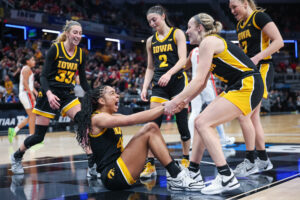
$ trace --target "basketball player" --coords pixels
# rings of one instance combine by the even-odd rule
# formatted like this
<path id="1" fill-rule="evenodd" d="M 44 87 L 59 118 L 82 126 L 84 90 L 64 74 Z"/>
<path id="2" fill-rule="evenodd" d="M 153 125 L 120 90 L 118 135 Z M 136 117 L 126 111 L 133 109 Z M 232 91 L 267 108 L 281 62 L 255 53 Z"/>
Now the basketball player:
<path id="1" fill-rule="evenodd" d="M 97 171 L 101 173 L 101 180 L 105 187 L 112 190 L 128 189 L 139 178 L 140 174 L 143 169 L 145 161 L 149 148 L 167 170 L 168 172 L 167 176 L 168 188 L 172 190 L 181 190 L 198 191 L 205 186 L 190 178 L 187 170 L 182 170 L 178 165 L 171 157 L 165 143 L 157 123 L 152 122 L 145 124 L 129 142 L 125 149 L 123 146 L 123 137 L 121 128 L 118 126 L 125 126 L 143 123 L 153 120 L 163 114 L 164 110 L 164 106 L 158 106 L 152 109 L 129 115 L 115 114 L 118 110 L 119 96 L 113 87 L 102 85 L 86 93 L 82 101 L 82 114 L 78 124 L 77 138 L 79 143 L 86 143 L 86 146 L 90 145 L 92 149 L 97 165 Z"/>
<path id="2" fill-rule="evenodd" d="M 214 129 L 218 125 L 227 122 L 241 115 L 247 115 L 254 112 L 262 98 L 263 92 L 263 82 L 260 74 L 257 68 L 247 55 L 237 46 L 218 35 L 222 28 L 222 24 L 218 21 L 216 21 L 209 15 L 205 13 L 201 13 L 194 16 L 189 20 L 187 34 L 191 44 L 199 44 L 199 62 L 196 75 L 184 90 L 173 99 L 165 104 L 165 114 L 172 114 L 182 108 L 196 96 L 205 88 L 207 81 L 210 76 L 210 72 L 228 86 L 225 91 L 213 100 L 198 116 L 195 120 L 195 131 L 189 169 L 193 172 L 189 174 L 194 178 L 201 177 L 199 166 L 205 148 L 207 149 L 217 168 L 218 174 L 211 184 L 200 191 L 204 194 L 216 194 L 227 191 L 237 189 L 240 185 L 233 172 L 229 167 L 225 159 L 220 141 Z"/>
<path id="3" fill-rule="evenodd" d="M 78 47 L 82 37 L 82 28 L 80 23 L 76 21 L 67 21 L 63 29 L 63 33 L 59 35 L 50 48 L 47 53 L 40 80 L 41 82 L 41 89 L 38 94 L 37 103 L 33 111 L 36 115 L 35 133 L 26 138 L 18 150 L 11 156 L 12 170 L 14 174 L 23 174 L 24 172 L 21 161 L 26 150 L 34 145 L 43 141 L 51 119 L 53 119 L 58 112 L 61 111 L 62 116 L 67 116 L 76 121 L 76 117 L 81 108 L 80 103 L 74 92 L 74 82 L 75 84 L 74 76 L 77 70 L 79 71 L 79 76 L 81 85 L 85 91 L 90 90 L 86 79 L 85 70 L 85 58 L 84 51 Z M 91 161 L 92 156 L 91 151 L 87 148 L 86 150 L 88 154 L 88 160 Z M 89 164 L 89 168 L 95 163 Z"/>
<path id="4" fill-rule="evenodd" d="M 22 64 L 24 65 L 20 73 L 19 93 L 19 97 L 20 101 L 25 109 L 26 113 L 27 113 L 28 117 L 26 118 L 14 128 L 9 128 L 8 131 L 8 138 L 10 143 L 12 143 L 13 139 L 20 129 L 22 129 L 28 122 L 29 126 L 29 131 L 30 135 L 34 134 L 35 128 L 35 115 L 32 111 L 35 105 L 35 96 L 37 96 L 37 92 L 34 87 L 34 75 L 31 69 L 32 68 L 34 67 L 36 63 L 33 55 L 27 54 L 22 60 Z"/>
<path id="5" fill-rule="evenodd" d="M 204 104 L 208 105 L 210 103 L 215 99 L 217 94 L 215 86 L 213 81 L 213 76 L 211 75 L 208 80 L 205 89 L 197 96 L 191 101 L 191 114 L 188 122 L 189 130 L 191 134 L 191 141 L 193 141 L 194 131 L 194 121 L 195 119 L 202 110 L 202 108 Z M 187 70 L 191 67 L 192 67 L 192 79 L 195 77 L 198 64 L 199 64 L 199 51 L 198 47 L 195 47 L 190 53 L 188 58 L 184 69 Z M 224 146 L 234 144 L 236 138 L 232 137 L 227 137 L 225 134 L 223 124 L 220 125 L 216 127 L 218 133 L 221 140 L 221 144 Z"/>
<path id="6" fill-rule="evenodd" d="M 268 91 L 273 81 L 273 76 L 274 70 L 271 55 L 279 50 L 284 44 L 279 31 L 275 24 L 267 14 L 261 9 L 258 10 L 253 0 L 230 0 L 230 8 L 232 13 L 238 21 L 237 27 L 237 31 L 239 43 L 245 53 L 250 57 L 254 64 L 256 64 L 261 74 L 264 84 L 264 91 L 263 98 L 267 99 L 268 95 Z M 258 107 L 251 115 L 244 116 L 240 116 L 239 120 L 243 134 L 246 146 L 246 157 L 243 162 L 238 165 L 234 171 L 237 176 L 247 176 L 254 173 L 269 170 L 273 168 L 273 165 L 267 155 L 265 147 L 264 131 L 260 119 L 260 113 L 261 101 Z M 257 157 L 255 160 L 255 148 L 257 153 Z"/>
<path id="7" fill-rule="evenodd" d="M 161 5 L 157 5 L 150 8 L 147 12 L 147 19 L 150 26 L 152 28 L 156 31 L 154 35 L 150 36 L 147 40 L 146 45 L 148 62 L 143 86 L 141 94 L 141 99 L 144 101 L 148 101 L 147 96 L 147 90 L 152 80 L 152 95 L 150 99 L 150 108 L 154 108 L 171 99 L 179 93 L 187 84 L 187 76 L 183 71 L 183 67 L 186 61 L 186 56 L 187 52 L 186 45 L 186 39 L 183 31 L 171 26 L 168 20 L 165 9 Z M 186 107 L 180 112 L 176 114 L 176 121 L 181 138 L 183 157 L 181 164 L 187 168 L 189 164 L 190 131 L 189 133 L 187 115 L 188 117 L 188 108 Z M 154 162 L 154 157 L 149 153 L 146 165 L 144 170 L 141 174 L 141 178 L 149 178 L 155 176 L 156 172 Z M 162 120 L 162 115 L 154 121 L 160 128 Z"/>

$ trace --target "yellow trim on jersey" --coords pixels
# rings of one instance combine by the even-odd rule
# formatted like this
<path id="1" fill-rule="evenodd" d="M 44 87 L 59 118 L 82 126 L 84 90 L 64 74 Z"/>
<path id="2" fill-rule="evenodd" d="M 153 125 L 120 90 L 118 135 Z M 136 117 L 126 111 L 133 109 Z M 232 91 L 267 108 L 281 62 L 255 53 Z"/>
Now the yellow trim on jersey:
<path id="1" fill-rule="evenodd" d="M 225 46 L 224 51 L 223 51 L 220 53 L 213 56 L 214 58 L 218 58 L 223 61 L 223 62 L 240 71 L 247 72 L 245 71 L 250 71 L 254 70 L 248 67 L 248 66 L 243 63 L 231 53 L 228 49 L 227 43 L 224 38 L 223 38 L 218 35 L 212 35 L 221 39 L 223 42 Z"/>
<path id="2" fill-rule="evenodd" d="M 220 96 L 225 98 L 236 106 L 242 111 L 243 115 L 246 115 L 250 113 L 254 108 L 251 108 L 251 100 L 252 94 L 255 88 L 254 87 L 254 78 L 253 76 L 249 76 L 243 79 L 242 80 L 242 87 L 238 90 L 230 90 L 226 93 L 227 92 L 222 92 L 220 95 Z"/>
<path id="3" fill-rule="evenodd" d="M 241 23 L 240 27 L 243 28 L 245 27 L 252 16 L 257 10 L 256 10 L 251 13 L 251 14 L 243 24 Z"/>
<path id="4" fill-rule="evenodd" d="M 162 42 L 164 42 L 170 35 L 173 29 L 173 27 L 171 27 L 168 34 L 165 36 L 166 37 L 161 40 L 160 40 L 158 36 L 158 32 L 156 32 L 155 36 L 157 41 Z"/>
<path id="5" fill-rule="evenodd" d="M 62 109 L 61 114 L 64 118 L 66 116 L 66 112 L 72 108 L 73 107 L 81 103 L 79 102 L 78 98 L 75 99 L 68 104 Z"/>
<path id="6" fill-rule="evenodd" d="M 225 39 L 216 34 L 211 34 L 213 35 L 207 35 L 210 36 L 215 36 L 222 40 L 224 44 L 225 47 L 223 51 L 220 53 L 213 56 L 214 58 L 217 57 L 222 54 L 226 52 L 228 48 L 227 42 L 224 40 Z"/>
<path id="7" fill-rule="evenodd" d="M 58 44 L 56 43 L 53 44 L 56 46 L 56 51 L 57 49 L 55 60 L 57 59 L 59 55 L 59 51 Z"/>
<path id="8" fill-rule="evenodd" d="M 253 20 L 253 25 L 259 30 L 261 30 L 261 28 L 256 24 L 255 17 L 258 12 L 256 12 L 253 17 L 253 18 L 252 22 Z"/>
<path id="9" fill-rule="evenodd" d="M 270 40 L 267 34 L 265 34 L 262 30 L 261 33 L 261 45 L 260 43 L 261 47 L 261 51 L 263 51 L 267 48 L 268 48 L 270 44 Z M 270 56 L 268 56 L 264 58 L 263 59 L 263 60 L 270 59 L 272 58 L 271 54 Z"/>
<path id="10" fill-rule="evenodd" d="M 175 44 L 177 45 L 177 43 L 175 35 L 178 29 L 175 29 L 174 33 L 173 34 L 173 39 Z"/>
<path id="11" fill-rule="evenodd" d="M 105 133 L 107 129 L 108 128 L 104 128 L 101 132 L 96 135 L 95 135 L 91 133 L 89 133 L 89 136 L 93 138 L 99 137 Z"/>
<path id="12" fill-rule="evenodd" d="M 65 56 L 68 60 L 72 60 L 76 55 L 77 51 L 77 46 L 75 46 L 75 50 L 71 58 L 70 56 L 69 58 L 68 54 L 67 54 L 65 49 L 64 46 L 63 42 L 61 42 L 62 50 Z"/>
<path id="13" fill-rule="evenodd" d="M 164 99 L 160 97 L 154 96 L 150 98 L 150 102 L 154 102 L 161 103 L 168 101 L 167 99 Z"/>
<path id="14" fill-rule="evenodd" d="M 267 77 L 268 73 L 270 69 L 270 64 L 268 63 L 263 63 L 265 64 L 261 64 L 259 70 L 262 77 L 263 82 L 264 86 L 264 89 L 263 98 L 267 99 L 268 97 L 268 93 L 267 80 L 268 82 Z"/>
<path id="15" fill-rule="evenodd" d="M 80 64 L 82 64 L 82 49 L 80 48 L 79 47 L 80 51 Z"/>
<path id="16" fill-rule="evenodd" d="M 55 118 L 55 114 L 50 113 L 39 110 L 35 108 L 31 111 L 34 113 L 48 118 L 53 119 Z"/>
<path id="17" fill-rule="evenodd" d="M 120 156 L 117 160 L 117 163 L 124 178 L 129 185 L 131 185 L 135 183 L 136 181 L 133 179 L 131 174 L 126 165 Z"/>
<path id="18" fill-rule="evenodd" d="M 183 75 L 185 79 L 185 86 L 189 85 L 188 84 L 188 78 L 186 72 L 184 70 Z"/>

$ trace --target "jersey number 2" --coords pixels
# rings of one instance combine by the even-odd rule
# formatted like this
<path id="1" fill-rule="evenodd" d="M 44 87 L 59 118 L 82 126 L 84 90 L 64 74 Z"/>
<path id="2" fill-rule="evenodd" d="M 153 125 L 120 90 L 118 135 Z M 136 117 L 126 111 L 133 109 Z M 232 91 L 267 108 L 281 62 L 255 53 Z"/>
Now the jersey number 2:
<path id="1" fill-rule="evenodd" d="M 168 67 L 167 59 L 167 55 L 163 54 L 159 56 L 159 60 L 162 61 L 162 62 L 159 67 L 161 68 L 166 67 Z"/>

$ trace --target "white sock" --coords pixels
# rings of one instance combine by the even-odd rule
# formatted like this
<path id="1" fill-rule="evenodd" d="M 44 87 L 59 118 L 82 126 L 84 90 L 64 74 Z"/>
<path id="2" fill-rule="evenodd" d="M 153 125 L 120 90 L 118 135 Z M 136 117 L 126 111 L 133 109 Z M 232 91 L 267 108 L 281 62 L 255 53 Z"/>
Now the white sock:
<path id="1" fill-rule="evenodd" d="M 220 137 L 220 139 L 225 139 L 226 137 L 224 130 L 223 124 L 219 125 L 216 127 L 216 128 Z"/>
<path id="2" fill-rule="evenodd" d="M 18 127 L 14 127 L 16 128 L 14 129 L 16 133 L 20 130 Z"/>

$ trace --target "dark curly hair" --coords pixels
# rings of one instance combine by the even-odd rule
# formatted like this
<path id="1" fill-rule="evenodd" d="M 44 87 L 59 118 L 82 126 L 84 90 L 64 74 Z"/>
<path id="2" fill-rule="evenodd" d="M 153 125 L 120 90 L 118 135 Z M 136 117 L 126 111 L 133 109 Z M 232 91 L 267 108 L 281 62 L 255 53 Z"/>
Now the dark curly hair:
<path id="1" fill-rule="evenodd" d="M 97 109 L 99 105 L 98 103 L 98 99 L 103 96 L 105 89 L 108 86 L 104 85 L 102 85 L 98 87 L 88 91 L 86 93 L 82 99 L 81 104 L 81 111 L 80 111 L 76 114 L 77 120 L 78 125 L 76 138 L 80 145 L 83 147 L 89 146 L 89 142 L 88 135 L 89 132 L 92 132 L 91 122 L 91 118 L 93 113 Z"/>

